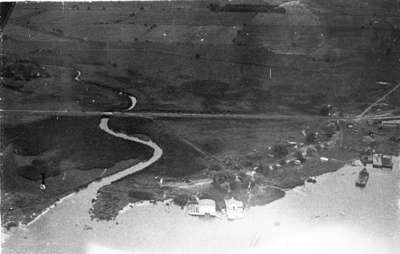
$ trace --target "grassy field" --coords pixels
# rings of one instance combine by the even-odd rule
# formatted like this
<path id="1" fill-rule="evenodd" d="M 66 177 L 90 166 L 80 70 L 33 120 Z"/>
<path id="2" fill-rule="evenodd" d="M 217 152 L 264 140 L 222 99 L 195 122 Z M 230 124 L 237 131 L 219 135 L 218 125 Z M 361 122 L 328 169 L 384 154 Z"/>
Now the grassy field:
<path id="1" fill-rule="evenodd" d="M 18 5 L 5 31 L 8 38 L 4 41 L 5 54 L 18 58 L 28 58 L 41 64 L 61 66 L 53 68 L 73 68 L 82 71 L 82 78 L 112 88 L 120 87 L 138 96 L 138 110 L 213 112 L 243 112 L 318 113 L 320 106 L 329 102 L 347 112 L 357 112 L 383 94 L 386 88 L 376 84 L 377 81 L 399 81 L 399 30 L 393 26 L 400 19 L 385 5 L 371 0 L 368 6 L 356 7 L 350 4 L 307 1 L 300 5 L 286 6 L 286 14 L 210 12 L 207 2 L 196 2 L 152 3 L 68 3 L 64 5 L 52 3 Z M 59 95 L 82 94 L 81 88 L 60 84 L 66 91 Z M 63 84 L 72 78 L 64 70 Z M 83 93 L 82 100 L 93 95 Z M 94 107 L 104 108 L 100 102 Z M 398 100 L 392 99 L 397 108 Z M 53 86 L 59 82 L 48 82 Z M 343 14 L 343 6 L 347 7 Z"/>

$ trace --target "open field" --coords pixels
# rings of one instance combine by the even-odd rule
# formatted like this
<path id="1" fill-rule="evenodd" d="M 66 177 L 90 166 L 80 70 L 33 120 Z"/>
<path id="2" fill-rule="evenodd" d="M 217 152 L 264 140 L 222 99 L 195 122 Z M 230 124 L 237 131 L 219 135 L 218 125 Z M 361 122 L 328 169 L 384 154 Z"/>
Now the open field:
<path id="1" fill-rule="evenodd" d="M 194 2 L 154 3 L 67 3 L 63 5 L 52 3 L 18 5 L 5 30 L 4 53 L 10 58 L 26 58 L 64 73 L 61 78 L 59 73 L 41 83 L 43 89 L 36 89 L 31 97 L 44 96 L 52 90 L 48 87 L 61 86 L 63 91 L 57 92 L 61 98 L 51 107 L 68 108 L 62 101 L 66 101 L 70 104 L 85 104 L 79 108 L 103 108 L 107 98 L 114 99 L 109 95 L 92 103 L 88 98 L 97 98 L 105 87 L 121 89 L 138 97 L 137 110 L 206 112 L 238 112 L 253 113 L 267 112 L 292 113 L 305 112 L 309 114 L 318 113 L 321 105 L 330 103 L 347 112 L 357 112 L 383 94 L 386 88 L 376 84 L 377 80 L 392 82 L 400 79 L 398 39 L 400 32 L 393 27 L 399 20 L 398 16 L 389 10 L 372 1 L 367 7 L 348 7 L 343 14 L 341 4 L 306 2 L 296 6 L 286 6 L 286 14 L 210 12 L 207 2 Z M 3 107 L 15 107 L 19 93 L 2 88 L 9 97 L 2 101 Z M 72 78 L 77 75 L 74 70 L 80 70 L 82 82 L 77 85 Z M 31 103 L 24 103 L 40 109 L 50 106 Z M 392 105 L 398 107 L 398 100 L 391 99 Z M 89 87 L 91 91 L 83 91 Z"/>

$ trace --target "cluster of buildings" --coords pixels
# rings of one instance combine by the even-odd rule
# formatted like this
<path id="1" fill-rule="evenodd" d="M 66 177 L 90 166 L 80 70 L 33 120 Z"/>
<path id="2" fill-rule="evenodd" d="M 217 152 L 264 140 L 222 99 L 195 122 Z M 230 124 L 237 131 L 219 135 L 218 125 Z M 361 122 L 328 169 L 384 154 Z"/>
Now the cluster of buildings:
<path id="1" fill-rule="evenodd" d="M 233 220 L 240 219 L 245 217 L 245 207 L 243 202 L 236 199 L 232 197 L 224 200 L 225 205 L 225 209 L 218 213 L 215 200 L 209 199 L 197 199 L 196 201 L 188 203 L 186 207 L 188 214 L 193 216 L 206 217 L 221 217 L 225 216 L 229 220 Z"/>
<path id="2" fill-rule="evenodd" d="M 371 164 L 373 168 L 382 168 L 393 169 L 393 163 L 392 156 L 390 155 L 379 153 L 373 153 L 368 155 L 364 155 L 361 157 L 361 161 L 364 165 Z"/>

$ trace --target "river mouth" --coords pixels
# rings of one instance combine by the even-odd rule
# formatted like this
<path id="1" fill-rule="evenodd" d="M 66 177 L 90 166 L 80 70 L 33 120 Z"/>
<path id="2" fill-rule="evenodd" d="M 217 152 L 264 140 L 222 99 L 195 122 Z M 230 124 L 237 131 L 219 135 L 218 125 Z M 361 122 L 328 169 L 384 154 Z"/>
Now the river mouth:
<path id="1" fill-rule="evenodd" d="M 92 181 L 120 171 L 132 164 L 136 164 L 141 161 L 145 161 L 152 157 L 153 149 L 143 144 L 113 137 L 99 128 L 99 117 L 46 116 L 44 120 L 35 121 L 31 123 L 12 126 L 5 125 L 4 132 L 4 161 L 2 203 L 3 226 L 7 226 L 8 222 L 19 221 L 27 223 L 37 216 L 40 212 L 57 200 L 76 190 L 84 188 Z M 40 190 L 39 185 L 43 175 L 48 189 L 44 192 Z M 13 193 L 12 197 L 9 193 Z"/>
<path id="2" fill-rule="evenodd" d="M 26 225 L 31 232 L 31 227 L 34 227 L 42 221 L 46 222 L 48 214 L 61 214 L 64 211 L 78 211 L 81 212 L 75 215 L 75 222 L 79 220 L 76 216 L 79 216 L 81 220 L 84 216 L 89 223 L 89 210 L 92 205 L 92 201 L 96 198 L 97 192 L 100 188 L 113 182 L 144 169 L 160 159 L 162 155 L 162 149 L 155 143 L 150 140 L 143 140 L 137 137 L 128 135 L 120 132 L 116 132 L 109 128 L 108 124 L 110 120 L 108 117 L 102 117 L 99 124 L 99 129 L 114 137 L 124 140 L 147 146 L 153 150 L 152 156 L 148 159 L 128 167 L 123 170 L 105 176 L 96 181 L 91 182 L 83 189 L 77 192 L 65 196 L 44 210 L 28 223 Z M 32 147 L 26 147 L 26 139 L 33 136 L 32 134 L 28 134 L 23 137 L 16 137 L 21 139 L 19 144 L 17 141 L 17 149 L 9 149 L 9 157 L 15 160 L 15 156 L 13 156 L 13 152 L 17 150 L 25 155 L 30 153 L 39 154 L 42 152 L 43 148 L 35 146 L 36 150 L 32 152 Z M 64 205 L 66 200 L 71 201 L 74 207 L 78 202 L 80 205 L 78 210 L 65 208 L 61 210 Z M 136 98 L 130 96 L 131 105 L 127 110 L 133 109 L 136 103 Z M 70 130 L 69 128 L 67 133 L 62 133 L 59 135 L 63 137 L 69 134 L 69 138 L 72 133 L 68 133 Z M 59 121 L 60 117 L 56 116 L 54 120 Z M 60 125 L 65 128 L 65 123 Z M 86 133 L 81 131 L 79 134 L 84 134 Z M 61 211 L 62 212 L 56 213 L 55 210 Z M 18 230 L 21 230 L 26 227 L 24 226 Z M 85 127 L 81 125 L 77 125 L 80 127 Z M 83 139 L 87 137 L 83 135 Z M 45 172 L 40 174 L 45 175 Z M 92 134 L 93 130 L 89 132 Z"/>

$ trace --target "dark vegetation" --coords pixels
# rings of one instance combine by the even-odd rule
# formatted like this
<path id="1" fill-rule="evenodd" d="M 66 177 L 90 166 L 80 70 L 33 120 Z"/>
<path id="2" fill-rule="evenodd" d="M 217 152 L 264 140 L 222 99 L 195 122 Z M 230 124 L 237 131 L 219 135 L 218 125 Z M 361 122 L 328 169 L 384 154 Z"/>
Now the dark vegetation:
<path id="1" fill-rule="evenodd" d="M 213 4 L 213 3 L 208 6 L 208 7 L 211 11 L 218 12 L 247 12 L 268 13 L 282 13 L 282 14 L 286 13 L 286 12 L 285 8 L 270 4 L 266 3 L 267 4 L 226 4 L 222 6 L 218 4 Z"/>
<path id="2" fill-rule="evenodd" d="M 46 70 L 45 68 L 40 66 L 36 63 L 34 63 L 28 60 L 20 59 L 22 60 L 11 61 L 5 57 L 1 57 L 0 62 L 2 66 L 0 74 L 1 80 L 1 85 L 6 88 L 15 91 L 22 93 L 31 94 L 29 93 L 33 93 L 24 89 L 24 85 L 29 81 L 36 79 L 43 78 L 49 78 L 50 74 Z"/>
<path id="3" fill-rule="evenodd" d="M 111 111 L 117 108 L 121 109 L 129 107 L 130 102 L 129 98 L 124 94 L 119 93 L 120 91 L 107 86 L 103 86 L 94 82 L 81 82 L 80 79 L 76 79 L 78 73 L 72 68 L 65 68 L 62 66 L 46 65 L 40 64 L 40 61 L 30 59 L 28 60 L 15 56 L 11 57 L 2 57 L 2 63 L 4 66 L 1 71 L 2 78 L 1 83 L 2 98 L 1 100 L 2 108 L 16 110 L 49 110 L 49 104 L 53 110 L 72 111 L 77 110 L 81 111 L 102 110 Z M 108 92 L 113 90 L 113 94 Z M 47 48 L 45 51 L 51 50 Z"/>
<path id="4" fill-rule="evenodd" d="M 19 60 L 11 63 L 6 60 L 8 59 L 4 57 L 1 59 L 3 66 L 0 75 L 7 80 L 8 79 L 14 80 L 29 81 L 33 79 L 44 77 L 45 78 L 50 76 L 46 71 L 44 67 L 41 67 L 37 64 L 31 62 L 27 60 Z"/>
<path id="5" fill-rule="evenodd" d="M 278 144 L 272 147 L 272 154 L 273 154 L 275 158 L 280 158 L 284 157 L 288 154 L 288 150 L 286 145 L 282 145 Z"/>
<path id="6" fill-rule="evenodd" d="M 163 152 L 163 156 L 154 164 L 147 169 L 146 172 L 166 176 L 179 177 L 195 173 L 203 169 L 209 163 L 202 155 L 180 139 L 177 132 L 160 122 L 155 122 L 149 119 L 141 119 L 120 118 L 111 120 L 110 126 L 113 130 L 125 133 L 131 135 L 138 133 L 148 136 L 162 148 Z"/>
<path id="7" fill-rule="evenodd" d="M 15 126 L 4 126 L 4 146 L 12 145 L 16 155 L 27 156 L 39 156 L 47 152 L 53 152 L 52 163 L 66 159 L 74 161 L 74 169 L 85 170 L 100 167 L 111 167 L 115 162 L 129 158 L 132 153 L 140 159 L 148 158 L 152 153 L 151 149 L 139 144 L 119 139 L 107 134 L 98 127 L 100 119 L 97 117 L 76 117 L 56 116 L 41 121 L 23 125 Z M 46 161 L 35 160 L 33 162 L 35 167 L 43 167 Z M 121 148 L 116 152 L 115 147 Z"/>
<path id="8" fill-rule="evenodd" d="M 100 118 L 96 117 L 75 117 L 55 116 L 49 118 L 21 125 L 3 125 L 3 135 L 2 150 L 4 151 L 2 171 L 2 214 L 4 224 L 14 221 L 30 221 L 32 212 L 38 213 L 56 200 L 72 192 L 85 187 L 90 182 L 103 176 L 103 168 L 109 168 L 105 175 L 112 174 L 126 167 L 113 167 L 119 161 L 130 160 L 133 165 L 141 160 L 147 160 L 152 154 L 152 149 L 140 144 L 116 138 L 98 128 Z M 39 185 L 43 174 L 47 186 L 46 191 L 41 191 Z M 13 193 L 7 198 L 3 195 Z"/>
<path id="9" fill-rule="evenodd" d="M 140 191 L 138 191 L 132 190 L 128 192 L 128 196 L 135 199 L 140 200 L 151 200 L 155 197 L 154 196 L 152 193 Z"/>
<path id="10" fill-rule="evenodd" d="M 43 178 L 42 177 L 46 178 L 58 176 L 61 174 L 61 170 L 57 169 L 56 165 L 53 164 L 55 163 L 51 161 L 37 160 L 33 160 L 31 165 L 29 165 L 23 166 L 18 168 L 18 175 L 22 177 L 33 181 L 37 181 Z"/>

